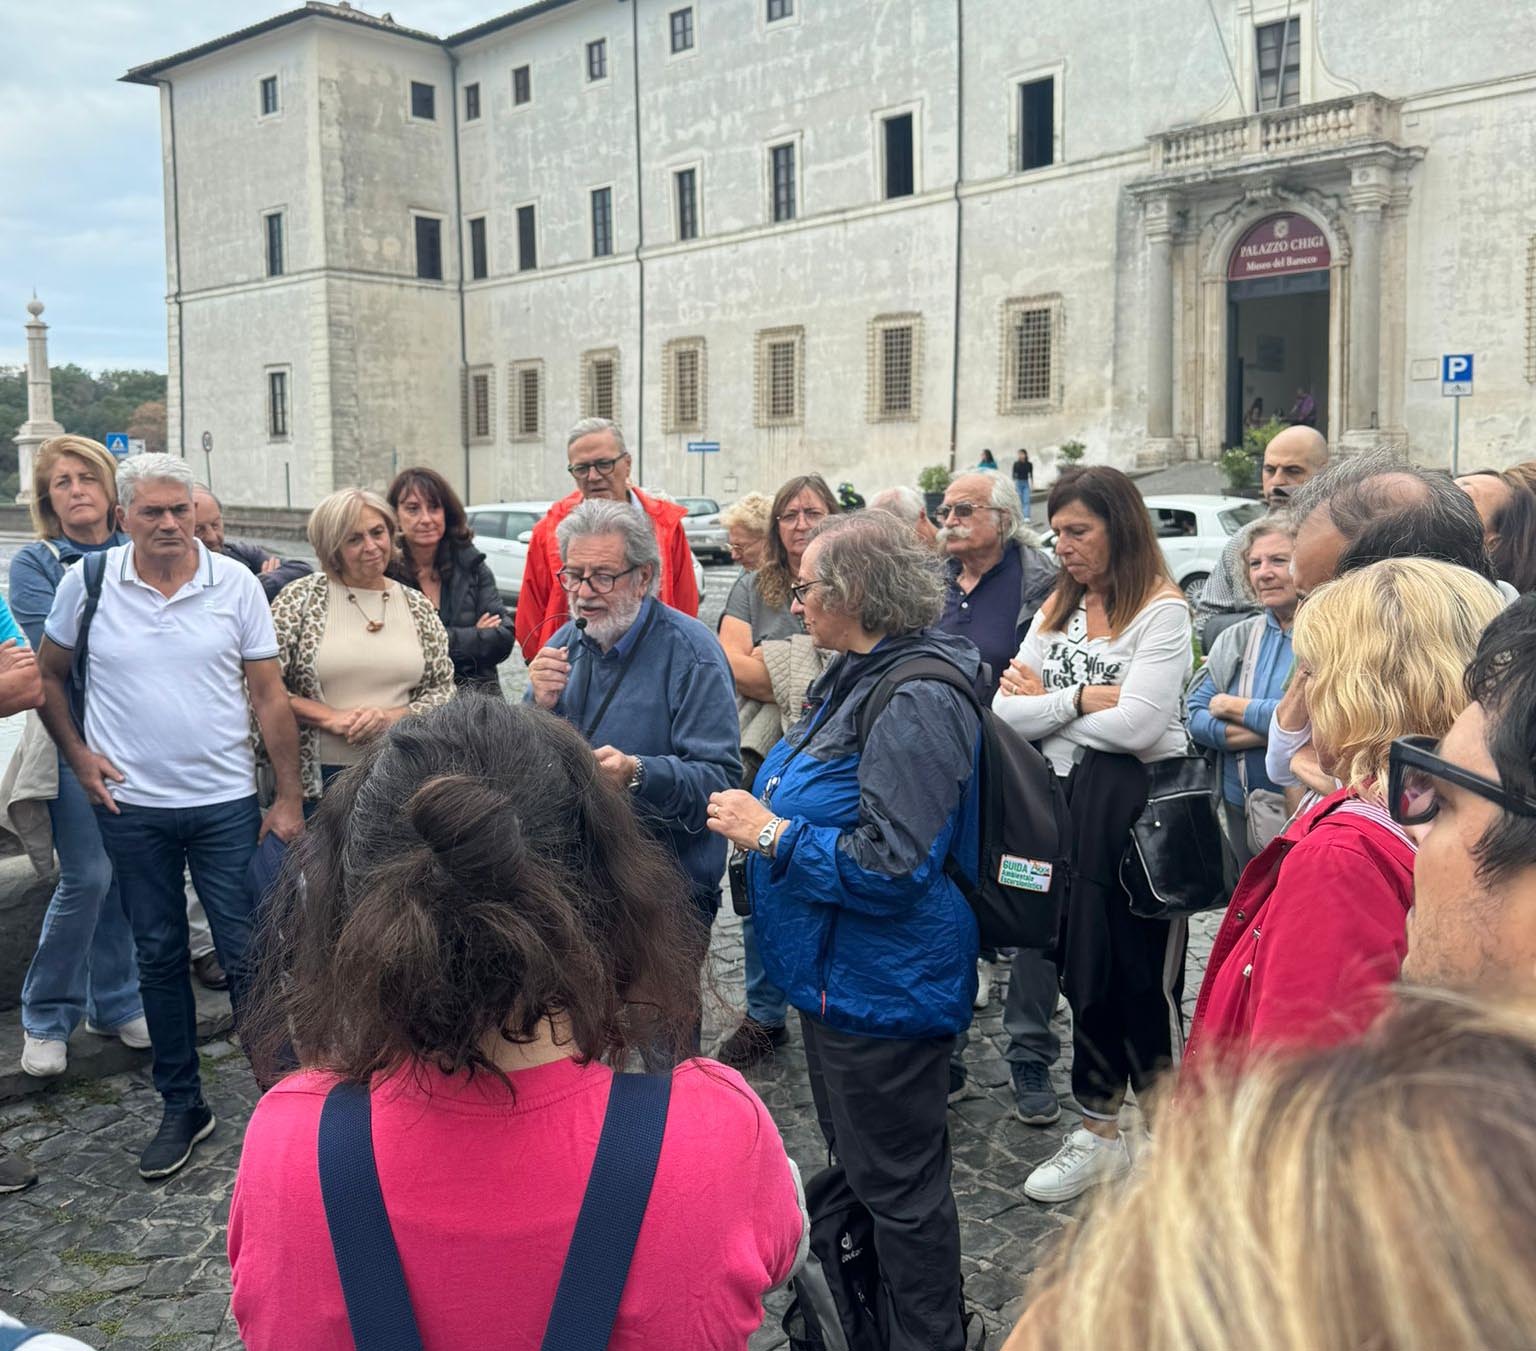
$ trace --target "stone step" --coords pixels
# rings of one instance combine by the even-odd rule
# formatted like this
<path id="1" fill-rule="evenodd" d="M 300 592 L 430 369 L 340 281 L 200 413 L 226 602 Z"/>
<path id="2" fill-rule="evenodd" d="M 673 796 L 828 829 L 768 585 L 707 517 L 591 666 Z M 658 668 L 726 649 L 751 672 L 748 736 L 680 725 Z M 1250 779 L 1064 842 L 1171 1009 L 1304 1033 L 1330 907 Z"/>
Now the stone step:
<path id="1" fill-rule="evenodd" d="M 97 1079 L 137 1069 L 149 1070 L 151 1052 L 131 1050 L 115 1037 L 102 1037 L 79 1028 L 69 1042 L 69 1065 L 64 1075 L 44 1079 L 25 1074 L 20 1067 L 23 1034 L 18 1015 L 11 1012 L 0 1026 L 0 1102 L 12 1101 L 77 1081 Z M 199 1044 L 227 1035 L 232 1026 L 231 1007 L 226 993 L 207 990 L 193 981 L 197 1010 Z"/>

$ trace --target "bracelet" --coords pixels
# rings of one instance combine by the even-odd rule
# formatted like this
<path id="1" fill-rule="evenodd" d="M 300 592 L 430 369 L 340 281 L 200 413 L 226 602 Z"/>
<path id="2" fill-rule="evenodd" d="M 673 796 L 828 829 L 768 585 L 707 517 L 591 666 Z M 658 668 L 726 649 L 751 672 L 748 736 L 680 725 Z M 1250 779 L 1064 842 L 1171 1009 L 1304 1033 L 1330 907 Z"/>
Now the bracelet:
<path id="1" fill-rule="evenodd" d="M 1085 684 L 1079 684 L 1076 689 L 1074 700 L 1074 707 L 1076 716 L 1083 717 L 1083 701 L 1086 688 Z"/>

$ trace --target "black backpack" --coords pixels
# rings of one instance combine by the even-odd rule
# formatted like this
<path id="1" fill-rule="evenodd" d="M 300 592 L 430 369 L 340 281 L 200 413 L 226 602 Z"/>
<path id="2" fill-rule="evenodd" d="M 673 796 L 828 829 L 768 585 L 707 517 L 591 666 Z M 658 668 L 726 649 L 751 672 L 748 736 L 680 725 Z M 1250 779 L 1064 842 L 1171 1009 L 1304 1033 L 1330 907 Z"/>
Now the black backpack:
<path id="1" fill-rule="evenodd" d="M 971 681 L 956 666 L 938 657 L 917 657 L 896 664 L 881 677 L 857 716 L 861 751 L 875 722 L 901 684 L 918 679 L 942 681 L 963 693 L 979 715 L 983 737 L 979 771 L 971 789 L 978 794 L 979 856 L 969 868 L 950 855 L 944 869 L 976 914 L 982 947 L 1055 948 L 1068 883 L 1071 828 L 1064 792 L 1050 765 L 1034 746 L 980 704 Z"/>

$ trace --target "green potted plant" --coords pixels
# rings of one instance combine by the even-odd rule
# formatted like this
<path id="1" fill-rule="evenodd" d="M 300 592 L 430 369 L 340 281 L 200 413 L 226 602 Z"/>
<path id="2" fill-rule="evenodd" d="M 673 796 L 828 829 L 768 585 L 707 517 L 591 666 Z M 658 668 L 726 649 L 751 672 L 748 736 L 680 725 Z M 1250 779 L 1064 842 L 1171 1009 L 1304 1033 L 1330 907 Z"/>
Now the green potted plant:
<path id="1" fill-rule="evenodd" d="M 1226 482 L 1227 490 L 1230 495 L 1241 495 L 1255 483 L 1255 461 L 1246 446 L 1232 446 L 1223 451 L 1218 460 L 1218 466 Z"/>
<path id="2" fill-rule="evenodd" d="M 1073 439 L 1062 442 L 1057 450 L 1058 470 L 1077 466 L 1083 459 L 1086 453 L 1086 445 L 1080 440 Z"/>
<path id="3" fill-rule="evenodd" d="M 932 465 L 922 469 L 918 477 L 918 485 L 923 494 L 926 513 L 933 518 L 953 477 L 950 472 L 944 465 Z"/>

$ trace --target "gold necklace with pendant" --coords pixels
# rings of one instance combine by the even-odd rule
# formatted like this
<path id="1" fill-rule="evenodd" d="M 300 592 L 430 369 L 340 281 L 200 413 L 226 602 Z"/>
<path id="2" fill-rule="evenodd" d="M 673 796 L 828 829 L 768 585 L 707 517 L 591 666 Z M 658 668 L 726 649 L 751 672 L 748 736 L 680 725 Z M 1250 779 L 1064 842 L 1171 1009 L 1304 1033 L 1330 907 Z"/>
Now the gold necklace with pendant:
<path id="1" fill-rule="evenodd" d="M 388 590 L 383 590 L 380 615 L 378 619 L 371 618 L 359 601 L 355 593 L 349 589 L 346 594 L 347 600 L 357 609 L 364 620 L 367 633 L 378 633 L 383 629 L 390 594 Z"/>

